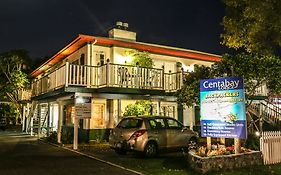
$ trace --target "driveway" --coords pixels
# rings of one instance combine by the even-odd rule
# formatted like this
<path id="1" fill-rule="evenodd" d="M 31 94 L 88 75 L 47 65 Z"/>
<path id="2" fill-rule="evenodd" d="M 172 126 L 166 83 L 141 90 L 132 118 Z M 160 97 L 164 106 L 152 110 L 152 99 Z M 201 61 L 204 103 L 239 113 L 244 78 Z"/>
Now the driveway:
<path id="1" fill-rule="evenodd" d="M 37 140 L 37 138 L 26 135 L 21 133 L 15 132 L 0 132 L 0 174 L 3 175 L 45 175 L 50 175 L 54 174 L 61 175 L 67 174 L 68 175 L 74 174 L 76 175 L 80 174 L 95 175 L 106 175 L 110 174 L 119 175 L 135 175 L 136 173 L 131 172 L 127 170 L 123 169 L 83 156 L 63 149 L 58 147 L 55 147 Z"/>

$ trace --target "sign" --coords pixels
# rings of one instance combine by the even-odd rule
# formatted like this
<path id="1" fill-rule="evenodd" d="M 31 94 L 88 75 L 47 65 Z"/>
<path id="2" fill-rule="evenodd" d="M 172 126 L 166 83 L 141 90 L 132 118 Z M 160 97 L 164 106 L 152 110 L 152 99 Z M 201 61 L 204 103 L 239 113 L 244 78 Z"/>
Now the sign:
<path id="1" fill-rule="evenodd" d="M 247 126 L 246 123 L 245 100 L 243 78 L 239 77 L 230 77 L 228 78 L 208 79 L 200 81 L 200 107 L 201 120 L 201 136 L 204 137 L 230 138 L 237 138 L 246 139 L 246 130 Z"/>
<path id="2" fill-rule="evenodd" d="M 77 118 L 91 118 L 91 97 L 87 97 L 77 96 L 75 99 L 75 113 Z"/>

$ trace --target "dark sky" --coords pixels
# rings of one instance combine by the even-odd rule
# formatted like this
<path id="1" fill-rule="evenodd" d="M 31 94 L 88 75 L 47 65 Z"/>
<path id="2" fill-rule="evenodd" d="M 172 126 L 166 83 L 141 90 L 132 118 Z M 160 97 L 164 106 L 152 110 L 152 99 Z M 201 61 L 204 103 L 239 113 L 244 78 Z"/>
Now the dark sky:
<path id="1" fill-rule="evenodd" d="M 47 56 L 51 56 L 63 47 L 80 33 L 98 36 L 107 36 L 108 30 L 112 28 L 116 21 L 128 22 L 131 30 L 137 32 L 137 41 L 168 45 L 218 54 L 224 53 L 226 49 L 220 45 L 220 35 L 224 28 L 220 25 L 224 12 L 224 7 L 220 0 L 121 0 L 21 0 L 1 0 L 0 3 L 0 52 L 3 52 L 19 48 L 28 50 L 33 58 L 41 58 Z"/>

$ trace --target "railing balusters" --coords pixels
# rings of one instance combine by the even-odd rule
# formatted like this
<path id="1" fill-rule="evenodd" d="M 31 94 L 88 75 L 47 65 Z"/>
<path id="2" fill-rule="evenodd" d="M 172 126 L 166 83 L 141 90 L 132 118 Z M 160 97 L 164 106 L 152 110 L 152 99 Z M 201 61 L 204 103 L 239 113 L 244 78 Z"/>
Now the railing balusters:
<path id="1" fill-rule="evenodd" d="M 139 88 L 144 89 L 155 89 L 164 90 L 167 92 L 173 92 L 177 90 L 182 86 L 184 72 L 183 71 L 175 73 L 164 73 L 164 66 L 162 69 L 150 68 L 146 68 L 137 66 L 123 65 L 107 63 L 106 65 L 100 66 L 77 65 L 66 62 L 66 64 L 59 68 L 53 71 L 46 76 L 34 82 L 32 86 L 33 90 L 32 89 L 33 95 L 37 95 L 56 89 L 61 86 L 65 85 L 66 87 L 70 85 L 91 87 L 94 88 L 98 88 L 106 86 L 111 87 Z"/>

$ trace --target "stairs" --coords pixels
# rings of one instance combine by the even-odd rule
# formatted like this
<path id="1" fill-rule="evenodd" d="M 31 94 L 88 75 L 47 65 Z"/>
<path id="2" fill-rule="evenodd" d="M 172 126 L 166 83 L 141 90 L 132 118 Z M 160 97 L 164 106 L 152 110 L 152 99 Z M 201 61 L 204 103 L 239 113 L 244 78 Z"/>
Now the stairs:
<path id="1" fill-rule="evenodd" d="M 281 130 L 281 108 L 267 100 L 261 100 L 257 103 L 253 103 L 249 106 L 247 107 L 247 111 L 250 115 L 251 117 L 251 121 L 250 125 L 255 126 L 255 129 L 259 128 L 258 131 L 262 130 L 262 125 L 266 124 L 265 123 L 270 125 L 273 129 L 276 129 Z M 259 127 L 256 126 L 259 125 Z"/>
<path id="2" fill-rule="evenodd" d="M 31 108 L 28 116 L 28 120 L 26 132 L 29 133 L 31 134 L 29 135 L 38 135 L 39 137 L 44 136 L 46 136 L 48 131 L 48 127 L 47 120 L 49 111 L 48 110 L 48 104 L 40 104 L 40 105 L 36 102 L 32 102 Z"/>

